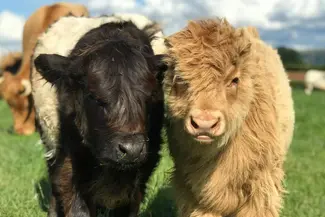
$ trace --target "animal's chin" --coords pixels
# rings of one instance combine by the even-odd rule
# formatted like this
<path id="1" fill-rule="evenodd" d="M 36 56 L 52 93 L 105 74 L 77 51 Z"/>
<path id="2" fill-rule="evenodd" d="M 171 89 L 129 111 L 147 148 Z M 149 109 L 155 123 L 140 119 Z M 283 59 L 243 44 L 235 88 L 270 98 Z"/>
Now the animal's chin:
<path id="1" fill-rule="evenodd" d="M 112 160 L 104 160 L 106 161 L 101 161 L 100 164 L 102 167 L 106 167 L 108 169 L 125 170 L 131 170 L 135 168 L 139 168 L 143 163 L 145 161 L 128 162 L 120 162 Z"/>

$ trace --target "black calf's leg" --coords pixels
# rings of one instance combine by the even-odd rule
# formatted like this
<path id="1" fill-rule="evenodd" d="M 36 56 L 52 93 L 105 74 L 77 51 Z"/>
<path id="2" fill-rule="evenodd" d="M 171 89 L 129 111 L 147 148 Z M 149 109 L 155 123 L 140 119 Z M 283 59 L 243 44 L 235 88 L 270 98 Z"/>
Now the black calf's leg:
<path id="1" fill-rule="evenodd" d="M 131 200 L 129 205 L 123 206 L 115 209 L 110 213 L 112 213 L 114 217 L 138 217 L 140 205 L 142 200 L 142 194 L 138 191 L 134 196 L 136 197 L 132 199 L 134 200 Z"/>
<path id="2" fill-rule="evenodd" d="M 82 195 L 73 181 L 73 173 L 71 159 L 63 155 L 58 157 L 53 165 L 49 166 L 49 174 L 51 182 L 53 196 L 55 197 L 56 203 L 53 202 L 53 204 L 50 210 L 53 213 L 54 217 L 95 217 L 95 215 L 83 195 Z M 57 216 L 54 215 L 54 210 L 57 209 Z M 56 208 L 55 209 L 54 204 L 56 204 Z"/>
<path id="3" fill-rule="evenodd" d="M 110 215 L 112 214 L 113 217 L 129 217 L 130 215 L 129 216 L 130 212 L 130 207 L 128 206 L 121 206 L 123 207 L 115 208 L 115 209 L 110 211 Z"/>
<path id="4" fill-rule="evenodd" d="M 92 216 L 91 215 L 90 210 L 86 202 L 82 198 L 80 194 L 76 193 L 74 199 L 72 200 L 70 212 L 68 215 L 70 217 L 94 217 Z"/>
<path id="5" fill-rule="evenodd" d="M 58 212 L 59 211 L 57 202 L 54 196 L 55 195 L 51 195 L 49 207 L 48 213 L 48 217 L 59 217 L 63 215 L 61 214 L 60 216 Z"/>

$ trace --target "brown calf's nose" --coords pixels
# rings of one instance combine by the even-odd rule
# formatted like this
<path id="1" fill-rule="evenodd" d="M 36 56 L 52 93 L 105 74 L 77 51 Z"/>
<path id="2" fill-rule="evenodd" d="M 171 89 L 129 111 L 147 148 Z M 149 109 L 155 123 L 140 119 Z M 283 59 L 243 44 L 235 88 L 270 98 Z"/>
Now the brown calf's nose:
<path id="1" fill-rule="evenodd" d="M 220 118 L 216 118 L 204 119 L 197 117 L 195 117 L 191 116 L 191 123 L 192 127 L 198 130 L 207 131 L 211 130 L 212 129 L 217 127 L 220 120 Z"/>

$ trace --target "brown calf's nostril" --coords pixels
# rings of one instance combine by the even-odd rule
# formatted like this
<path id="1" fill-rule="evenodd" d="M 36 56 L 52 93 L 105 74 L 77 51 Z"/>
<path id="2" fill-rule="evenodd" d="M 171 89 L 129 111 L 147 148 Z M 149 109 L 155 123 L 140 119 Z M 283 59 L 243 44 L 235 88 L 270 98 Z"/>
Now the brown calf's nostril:
<path id="1" fill-rule="evenodd" d="M 196 129 L 200 128 L 199 127 L 197 123 L 193 120 L 193 117 L 191 117 L 191 125 Z"/>
<path id="2" fill-rule="evenodd" d="M 215 123 L 211 126 L 211 128 L 215 128 L 218 124 L 220 121 L 220 116 Z"/>

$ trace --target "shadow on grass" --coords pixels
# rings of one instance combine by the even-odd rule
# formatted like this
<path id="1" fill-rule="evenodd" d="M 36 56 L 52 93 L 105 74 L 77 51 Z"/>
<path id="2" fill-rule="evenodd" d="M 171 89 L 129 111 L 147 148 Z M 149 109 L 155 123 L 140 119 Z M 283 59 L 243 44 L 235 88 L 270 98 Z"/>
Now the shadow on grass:
<path id="1" fill-rule="evenodd" d="M 156 196 L 153 200 L 144 211 L 141 215 L 141 217 L 175 217 L 176 215 L 176 206 L 173 197 L 172 187 L 164 187 L 159 190 Z"/>
<path id="2" fill-rule="evenodd" d="M 51 187 L 47 177 L 43 177 L 39 182 L 35 184 L 34 189 L 35 187 L 35 192 L 36 192 L 39 204 L 39 205 L 44 212 L 47 212 L 49 208 L 50 198 L 51 191 Z"/>
<path id="3" fill-rule="evenodd" d="M 9 134 L 13 135 L 14 133 L 14 129 L 13 124 L 12 126 L 5 128 L 1 127 L 0 130 L 0 132 Z"/>

